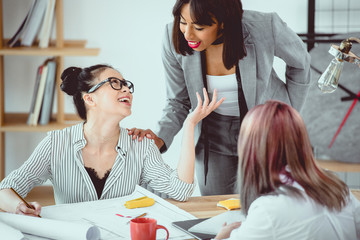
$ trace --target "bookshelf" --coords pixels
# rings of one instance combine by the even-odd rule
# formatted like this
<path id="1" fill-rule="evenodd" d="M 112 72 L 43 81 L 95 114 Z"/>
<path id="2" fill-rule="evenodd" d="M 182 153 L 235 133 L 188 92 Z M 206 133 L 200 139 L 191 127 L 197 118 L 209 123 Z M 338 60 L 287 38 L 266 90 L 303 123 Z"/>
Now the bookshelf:
<path id="1" fill-rule="evenodd" d="M 5 46 L 8 39 L 4 39 L 3 32 L 3 2 L 0 0 L 0 17 L 1 21 L 0 26 L 0 182 L 5 176 L 5 134 L 8 132 L 46 132 L 51 130 L 60 129 L 72 125 L 80 120 L 78 117 L 73 114 L 64 114 L 64 96 L 59 86 L 61 82 L 60 78 L 62 71 L 64 68 L 64 58 L 70 56 L 95 56 L 99 54 L 100 49 L 96 48 L 85 48 L 86 40 L 77 40 L 65 41 L 63 35 L 63 0 L 56 0 L 55 7 L 56 29 L 56 39 L 51 41 L 48 48 L 40 48 L 36 46 L 28 47 L 16 47 L 12 48 Z M 4 89 L 5 85 L 4 72 L 4 56 L 51 56 L 55 57 L 57 65 L 56 68 L 56 79 L 57 113 L 52 115 L 52 121 L 46 125 L 30 126 L 26 124 L 26 121 L 29 113 L 9 113 L 5 112 L 5 96 Z"/>

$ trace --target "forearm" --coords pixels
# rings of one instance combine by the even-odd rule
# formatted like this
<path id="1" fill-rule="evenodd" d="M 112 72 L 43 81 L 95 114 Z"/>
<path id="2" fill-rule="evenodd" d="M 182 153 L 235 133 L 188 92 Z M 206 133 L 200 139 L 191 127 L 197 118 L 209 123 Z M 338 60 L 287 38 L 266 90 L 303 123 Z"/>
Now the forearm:
<path id="1" fill-rule="evenodd" d="M 168 149 L 170 147 L 175 135 L 178 133 L 183 126 L 185 120 L 189 113 L 190 106 L 190 102 L 184 102 L 173 99 L 169 100 L 166 106 L 163 110 L 163 116 L 159 122 L 158 121 L 158 126 L 155 132 L 159 138 L 161 138 Z"/>
<path id="2" fill-rule="evenodd" d="M 180 154 L 180 158 L 178 162 L 178 168 L 177 166 L 178 175 L 179 179 L 187 183 L 193 183 L 194 179 L 195 157 L 195 148 L 194 135 L 194 131 L 196 124 L 195 124 L 191 122 L 187 119 L 184 123 L 184 128 L 183 133 L 182 144 Z"/>
<path id="3" fill-rule="evenodd" d="M 21 201 L 10 189 L 4 189 L 0 190 L 0 208 L 5 211 L 8 212 L 15 213 L 16 209 L 18 205 Z"/>

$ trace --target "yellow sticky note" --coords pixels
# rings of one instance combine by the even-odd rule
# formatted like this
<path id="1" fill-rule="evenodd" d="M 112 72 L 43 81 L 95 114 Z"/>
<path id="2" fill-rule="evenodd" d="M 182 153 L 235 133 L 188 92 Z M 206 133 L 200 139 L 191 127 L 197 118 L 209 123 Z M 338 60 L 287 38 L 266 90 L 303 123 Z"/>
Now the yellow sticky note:
<path id="1" fill-rule="evenodd" d="M 224 201 L 219 201 L 217 204 L 217 206 L 226 208 L 227 210 L 231 210 L 241 208 L 240 201 L 240 199 L 230 198 L 232 199 L 222 200 Z"/>
<path id="2" fill-rule="evenodd" d="M 144 196 L 146 197 L 143 197 L 127 201 L 124 205 L 125 205 L 125 207 L 129 209 L 138 208 L 152 206 L 155 202 L 155 200 L 151 198 Z"/>

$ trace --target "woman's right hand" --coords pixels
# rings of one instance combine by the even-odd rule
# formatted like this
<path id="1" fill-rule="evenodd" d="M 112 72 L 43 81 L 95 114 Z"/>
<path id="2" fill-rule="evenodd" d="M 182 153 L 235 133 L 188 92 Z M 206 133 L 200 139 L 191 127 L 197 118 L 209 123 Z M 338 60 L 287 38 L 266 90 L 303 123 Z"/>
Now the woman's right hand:
<path id="1" fill-rule="evenodd" d="M 228 225 L 225 222 L 222 227 L 222 228 L 219 233 L 218 233 L 214 239 L 226 239 L 230 237 L 232 231 L 235 229 L 240 227 L 242 222 L 235 222 Z"/>
<path id="2" fill-rule="evenodd" d="M 128 131 L 128 135 L 132 135 L 132 139 L 135 140 L 138 136 L 138 141 L 142 141 L 143 138 L 146 137 L 149 139 L 153 139 L 154 140 L 156 145 L 159 149 L 164 145 L 164 141 L 160 138 L 154 133 L 150 129 L 146 129 L 130 128 L 132 129 L 127 129 Z"/>
<path id="3" fill-rule="evenodd" d="M 18 214 L 30 216 L 39 217 L 41 212 L 41 205 L 37 202 L 32 202 L 28 203 L 35 209 L 28 208 L 24 202 L 19 202 L 19 203 L 16 208 L 15 213 Z"/>
<path id="4" fill-rule="evenodd" d="M 214 89 L 213 96 L 210 102 L 208 95 L 208 94 L 205 88 L 203 88 L 204 101 L 203 102 L 200 95 L 197 91 L 196 94 L 198 102 L 197 107 L 190 113 L 185 121 L 191 122 L 194 125 L 198 124 L 198 122 L 199 122 L 206 117 L 223 103 L 225 99 L 225 97 L 221 98 L 218 102 L 217 99 L 217 91 L 218 90 Z"/>

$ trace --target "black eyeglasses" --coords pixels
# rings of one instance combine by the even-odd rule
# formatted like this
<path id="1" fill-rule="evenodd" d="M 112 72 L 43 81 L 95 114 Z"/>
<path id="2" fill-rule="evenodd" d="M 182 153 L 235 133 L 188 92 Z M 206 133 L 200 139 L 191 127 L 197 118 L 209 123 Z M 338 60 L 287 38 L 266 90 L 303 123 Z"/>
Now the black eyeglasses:
<path id="1" fill-rule="evenodd" d="M 129 88 L 130 93 L 133 93 L 134 91 L 134 84 L 131 82 L 127 80 L 122 80 L 115 77 L 111 77 L 102 81 L 91 88 L 88 92 L 88 93 L 92 93 L 98 89 L 100 87 L 106 83 L 109 82 L 111 87 L 115 90 L 121 90 L 124 86 L 128 88 Z"/>

